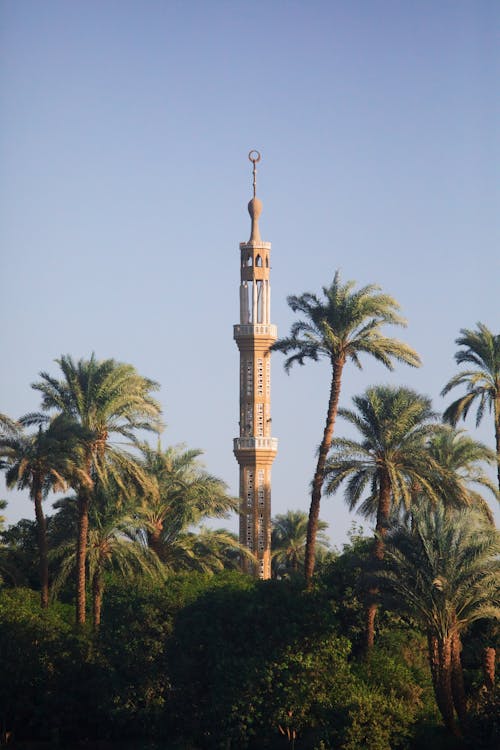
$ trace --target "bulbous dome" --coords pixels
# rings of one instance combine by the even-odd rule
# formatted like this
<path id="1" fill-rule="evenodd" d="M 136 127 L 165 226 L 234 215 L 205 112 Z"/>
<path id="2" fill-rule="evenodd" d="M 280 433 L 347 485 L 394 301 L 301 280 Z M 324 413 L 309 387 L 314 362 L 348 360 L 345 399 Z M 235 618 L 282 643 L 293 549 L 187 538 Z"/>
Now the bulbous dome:
<path id="1" fill-rule="evenodd" d="M 257 197 L 253 197 L 248 204 L 248 210 L 252 221 L 251 230 L 250 242 L 261 242 L 260 232 L 259 231 L 258 220 L 261 214 L 262 210 L 262 203 Z"/>

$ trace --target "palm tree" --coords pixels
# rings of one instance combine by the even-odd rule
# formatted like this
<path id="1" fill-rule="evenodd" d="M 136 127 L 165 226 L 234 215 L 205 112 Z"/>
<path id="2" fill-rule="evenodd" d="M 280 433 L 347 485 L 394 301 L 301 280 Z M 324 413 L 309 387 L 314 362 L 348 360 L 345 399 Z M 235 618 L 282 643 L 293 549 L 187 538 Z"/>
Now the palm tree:
<path id="1" fill-rule="evenodd" d="M 138 576 L 147 576 L 160 581 L 165 575 L 164 567 L 154 552 L 140 542 L 131 540 L 130 533 L 135 524 L 133 516 L 124 505 L 117 504 L 116 500 L 120 490 L 117 486 L 104 488 L 102 486 L 90 509 L 89 517 L 90 525 L 88 537 L 87 562 L 92 591 L 92 609 L 94 630 L 98 630 L 101 622 L 102 603 L 105 590 L 105 571 L 113 571 L 130 582 Z M 75 568 L 77 547 L 74 539 L 71 539 L 54 551 L 54 557 L 62 559 L 54 585 L 55 594 Z M 56 504 L 59 509 L 59 513 L 67 516 L 66 526 L 70 527 L 74 524 L 75 506 L 71 498 L 66 498 Z"/>
<path id="2" fill-rule="evenodd" d="M 471 438 L 462 430 L 456 430 L 444 424 L 431 435 L 428 445 L 428 449 L 431 456 L 439 465 L 442 476 L 439 492 L 446 507 L 458 500 L 459 506 L 469 502 L 483 512 L 490 522 L 494 524 L 492 513 L 482 494 L 475 488 L 489 490 L 496 498 L 498 494 L 496 487 L 484 469 L 482 464 L 493 465 L 496 460 L 495 452 L 484 444 Z M 456 494 L 457 482 L 462 489 L 457 499 Z"/>
<path id="3" fill-rule="evenodd" d="M 376 386 L 367 389 L 364 395 L 352 398 L 357 411 L 342 409 L 338 413 L 358 430 L 362 438 L 361 442 L 340 438 L 332 440 L 332 449 L 325 468 L 326 491 L 330 496 L 346 481 L 345 498 L 351 511 L 359 504 L 360 512 L 366 517 L 376 517 L 376 538 L 373 550 L 373 558 L 376 565 L 384 557 L 384 540 L 392 512 L 402 506 L 407 510 L 411 508 L 417 488 L 434 501 L 439 501 L 438 487 L 441 476 L 439 466 L 427 450 L 427 439 L 435 430 L 436 415 L 432 410 L 430 400 L 410 389 L 402 387 Z M 371 588 L 367 611 L 366 636 L 367 653 L 372 648 L 374 640 L 374 627 L 377 605 L 373 599 L 378 591 Z"/>
<path id="4" fill-rule="evenodd" d="M 482 443 L 474 440 L 467 435 L 463 431 L 443 426 L 431 439 L 429 445 L 430 452 L 440 465 L 453 473 L 456 480 L 463 484 L 464 491 L 468 494 L 471 503 L 478 511 L 482 512 L 487 520 L 494 526 L 495 522 L 491 509 L 481 493 L 476 490 L 475 486 L 488 490 L 498 497 L 498 491 L 495 485 L 484 470 L 481 464 L 494 464 L 496 460 L 495 452 Z M 452 651 L 453 673 L 458 676 L 453 682 L 456 707 L 463 720 L 465 709 L 465 700 L 460 660 L 461 644 L 459 636 L 455 635 Z M 488 688 L 494 683 L 494 668 L 496 649 L 490 646 L 485 648 L 483 668 L 485 676 L 485 683 Z M 442 488 L 442 492 L 445 502 L 453 499 L 453 488 L 449 492 L 445 482 Z M 493 662 L 493 671 L 490 669 Z"/>
<path id="5" fill-rule="evenodd" d="M 486 618 L 500 619 L 500 539 L 498 531 L 477 510 L 469 509 L 452 512 L 441 504 L 425 503 L 414 511 L 412 528 L 401 525 L 390 530 L 386 538 L 386 567 L 378 576 L 384 587 L 397 600 L 399 611 L 406 611 L 420 623 L 427 633 L 430 665 L 436 700 L 446 726 L 456 734 L 455 709 L 462 724 L 467 716 L 460 658 L 460 635 L 476 620 Z"/>
<path id="6" fill-rule="evenodd" d="M 255 557 L 246 546 L 239 542 L 237 535 L 225 529 L 210 529 L 203 525 L 194 531 L 185 531 L 177 535 L 175 539 L 171 539 L 167 549 L 166 547 L 163 561 L 167 571 L 173 573 L 194 570 L 209 574 L 226 569 L 239 569 L 241 565 L 241 556 L 246 557 L 250 562 L 255 563 Z"/>
<path id="7" fill-rule="evenodd" d="M 466 385 L 467 393 L 450 404 L 443 414 L 443 418 L 451 424 L 456 425 L 460 418 L 465 420 L 472 405 L 477 403 L 476 422 L 477 427 L 481 422 L 486 408 L 493 412 L 496 444 L 498 487 L 500 492 L 500 334 L 495 335 L 483 324 L 478 322 L 476 331 L 468 329 L 461 329 L 460 334 L 455 343 L 466 348 L 455 353 L 455 359 L 458 365 L 465 363 L 472 366 L 472 369 L 465 370 L 452 377 L 442 390 L 441 395 L 447 395 L 454 387 Z"/>
<path id="8" fill-rule="evenodd" d="M 74 423 L 63 415 L 49 421 L 47 417 L 45 428 L 40 424 L 37 431 L 31 434 L 26 434 L 23 425 L 31 421 L 31 414 L 12 424 L 0 436 L 0 467 L 6 471 L 6 482 L 8 487 L 16 487 L 21 490 L 28 488 L 34 504 L 38 538 L 40 582 L 41 588 L 41 607 L 47 609 L 49 600 L 49 583 L 46 521 L 43 509 L 42 502 L 50 490 L 59 491 L 66 489 L 70 480 L 78 478 L 82 487 L 88 487 L 90 479 L 77 465 L 80 435 Z"/>
<path id="9" fill-rule="evenodd" d="M 365 352 L 392 370 L 394 359 L 413 366 L 420 366 L 419 355 L 407 345 L 382 333 L 383 325 L 406 325 L 398 313 L 399 306 L 395 299 L 381 292 L 378 286 L 370 285 L 354 290 L 355 282 L 349 281 L 342 285 L 338 270 L 331 285 L 323 288 L 324 300 L 311 293 L 288 297 L 287 301 L 292 310 L 303 314 L 306 319 L 295 322 L 292 326 L 289 337 L 278 340 L 271 349 L 285 353 L 295 352 L 284 361 L 287 373 L 295 362 L 303 365 L 306 359 L 317 361 L 323 357 L 329 360 L 331 368 L 331 381 L 325 428 L 319 449 L 315 473 L 313 478 L 305 560 L 305 576 L 309 586 L 314 572 L 315 547 L 325 466 L 332 439 L 337 412 L 344 367 L 348 359 L 361 369 L 360 355 Z"/>
<path id="10" fill-rule="evenodd" d="M 222 518 L 237 510 L 238 503 L 237 499 L 229 495 L 225 483 L 207 472 L 199 461 L 202 451 L 195 449 L 186 449 L 182 446 L 168 447 L 164 452 L 159 445 L 156 450 L 147 445 L 142 445 L 143 459 L 142 463 L 144 470 L 152 480 L 151 491 L 141 498 L 139 507 L 135 511 L 138 523 L 144 530 L 148 545 L 155 551 L 159 558 L 166 562 L 169 556 L 169 550 L 187 528 L 198 524 L 206 518 Z"/>
<path id="11" fill-rule="evenodd" d="M 291 573 L 296 574 L 304 563 L 307 534 L 308 518 L 307 513 L 299 510 L 295 511 L 289 511 L 285 514 L 278 514 L 272 520 L 272 527 L 271 542 L 273 571 L 275 576 Z M 328 526 L 326 522 L 319 520 L 316 542 L 317 547 L 316 552 L 326 554 L 329 547 L 329 541 L 325 533 Z"/>
<path id="12" fill-rule="evenodd" d="M 142 468 L 150 480 L 148 491 L 140 494 L 133 512 L 134 522 L 130 537 L 152 548 L 169 573 L 196 569 L 208 573 L 225 568 L 237 568 L 243 555 L 255 563 L 254 556 L 234 535 L 223 529 L 209 529 L 200 524 L 205 520 L 213 518 L 224 518 L 238 509 L 238 500 L 227 493 L 226 483 L 206 471 L 199 459 L 203 452 L 197 449 L 187 449 L 183 446 L 172 446 L 162 451 L 160 444 L 154 449 L 146 444 L 142 444 Z"/>
<path id="13" fill-rule="evenodd" d="M 31 386 L 42 393 L 42 408 L 49 411 L 54 410 L 71 418 L 87 432 L 83 462 L 85 470 L 96 481 L 104 485 L 111 474 L 120 487 L 125 474 L 140 483 L 144 481 L 144 475 L 137 463 L 122 447 L 111 445 L 111 435 L 117 435 L 133 443 L 137 443 L 136 430 L 160 430 L 160 404 L 150 394 L 159 388 L 157 383 L 138 374 L 133 366 L 110 359 L 99 361 L 92 355 L 89 360 L 81 359 L 76 363 L 68 354 L 56 360 L 62 372 L 62 379 L 58 380 L 45 372 L 40 373 L 41 381 Z M 78 511 L 77 570 L 77 601 L 76 616 L 78 625 L 85 623 L 86 589 L 86 560 L 88 536 L 88 512 L 94 490 L 78 482 L 76 487 Z"/>

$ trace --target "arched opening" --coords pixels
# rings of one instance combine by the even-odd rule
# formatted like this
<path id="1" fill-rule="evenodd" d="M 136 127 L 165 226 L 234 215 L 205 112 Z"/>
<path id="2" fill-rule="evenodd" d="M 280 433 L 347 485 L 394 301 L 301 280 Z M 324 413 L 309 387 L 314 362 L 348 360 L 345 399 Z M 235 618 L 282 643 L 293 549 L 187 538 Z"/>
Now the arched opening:
<path id="1" fill-rule="evenodd" d="M 256 283 L 256 289 L 255 291 L 257 295 L 256 304 L 256 314 L 257 318 L 254 323 L 264 323 L 263 316 L 264 315 L 263 308 L 263 297 L 264 293 L 263 282 L 259 280 Z"/>
<path id="2" fill-rule="evenodd" d="M 270 267 L 269 266 L 269 259 L 267 255 L 266 257 L 266 268 Z"/>
<path id="3" fill-rule="evenodd" d="M 248 255 L 250 256 L 247 256 L 246 263 L 247 267 L 251 267 L 253 264 L 253 259 L 252 255 Z"/>
<path id="4" fill-rule="evenodd" d="M 256 267 L 262 267 L 262 257 L 259 255 L 257 255 L 256 258 Z"/>

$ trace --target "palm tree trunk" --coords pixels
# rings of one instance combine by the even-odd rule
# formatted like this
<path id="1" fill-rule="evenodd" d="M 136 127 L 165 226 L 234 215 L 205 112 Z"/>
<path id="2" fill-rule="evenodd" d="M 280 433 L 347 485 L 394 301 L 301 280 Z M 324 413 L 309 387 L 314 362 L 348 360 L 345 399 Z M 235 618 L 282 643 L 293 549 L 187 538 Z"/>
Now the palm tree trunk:
<path id="1" fill-rule="evenodd" d="M 438 692 L 439 655 L 437 637 L 428 631 L 427 635 L 428 649 L 428 656 L 434 692 L 437 700 Z"/>
<path id="2" fill-rule="evenodd" d="M 86 566 L 88 539 L 88 534 L 89 520 L 88 516 L 92 490 L 85 486 L 80 486 L 77 498 L 77 508 L 78 512 L 77 527 L 77 541 L 76 564 L 77 585 L 76 594 L 76 623 L 80 626 L 86 623 Z M 94 451 L 93 447 L 90 447 L 87 452 L 85 460 L 86 476 L 90 482 L 92 475 L 93 455 Z"/>
<path id="3" fill-rule="evenodd" d="M 373 551 L 373 556 L 376 561 L 380 561 L 384 558 L 385 545 L 384 538 L 387 532 L 390 517 L 391 503 L 391 484 L 389 475 L 386 471 L 382 471 L 380 475 L 379 500 L 377 509 L 376 532 L 377 535 Z"/>
<path id="4" fill-rule="evenodd" d="M 86 560 L 88 537 L 88 522 L 89 496 L 87 490 L 80 490 L 78 497 L 78 522 L 77 555 L 76 563 L 77 573 L 77 587 L 76 596 L 77 600 L 76 613 L 76 621 L 78 625 L 83 625 L 86 620 Z"/>
<path id="5" fill-rule="evenodd" d="M 495 682 L 495 673 L 496 651 L 494 647 L 486 647 L 483 652 L 483 669 L 484 683 L 487 690 L 491 692 L 494 688 Z"/>
<path id="6" fill-rule="evenodd" d="M 496 446 L 497 460 L 497 467 L 498 487 L 500 492 L 500 390 L 496 396 L 494 409 L 495 429 Z"/>
<path id="7" fill-rule="evenodd" d="M 451 641 L 444 648 L 435 634 L 427 632 L 428 648 L 428 654 L 433 686 L 436 702 L 446 727 L 456 736 L 458 732 L 454 716 L 454 709 L 451 685 Z"/>
<path id="8" fill-rule="evenodd" d="M 148 536 L 148 545 L 155 553 L 160 560 L 162 560 L 162 552 L 161 535 L 163 528 L 163 524 L 161 523 L 155 525 L 152 531 L 148 531 L 147 538 Z"/>
<path id="9" fill-rule="evenodd" d="M 369 598 L 367 606 L 365 626 L 365 657 L 369 657 L 374 645 L 374 635 L 375 621 L 378 605 L 376 601 L 372 601 L 372 598 L 376 597 L 378 593 L 378 589 L 373 587 L 368 590 Z"/>
<path id="10" fill-rule="evenodd" d="M 42 609 L 47 609 L 49 602 L 49 586 L 48 563 L 48 551 L 46 527 L 46 520 L 43 511 L 42 502 L 43 496 L 40 482 L 38 480 L 34 482 L 33 495 L 37 528 L 39 555 L 39 568 L 41 591 L 41 605 Z"/>
<path id="11" fill-rule="evenodd" d="M 387 533 L 387 529 L 390 516 L 391 498 L 391 487 L 389 475 L 385 470 L 380 475 L 379 499 L 377 512 L 376 531 L 376 537 L 373 549 L 372 555 L 375 566 L 377 566 L 383 558 L 385 548 L 384 537 Z M 366 655 L 369 655 L 374 645 L 374 629 L 376 614 L 378 606 L 376 601 L 379 591 L 378 587 L 370 587 L 368 591 L 368 600 L 366 616 L 365 647 Z"/>
<path id="12" fill-rule="evenodd" d="M 104 585 L 100 569 L 98 568 L 94 574 L 92 581 L 93 609 L 93 625 L 94 631 L 98 630 L 100 625 L 102 604 L 104 589 Z"/>
<path id="13" fill-rule="evenodd" d="M 453 634 L 451 647 L 452 681 L 452 691 L 454 706 L 463 728 L 467 718 L 467 709 L 462 667 L 461 660 L 461 654 L 462 646 L 460 636 L 457 632 Z"/>
<path id="14" fill-rule="evenodd" d="M 456 736 L 461 736 L 455 720 L 453 695 L 452 690 L 452 636 L 448 636 L 438 641 L 438 646 L 437 650 L 438 654 L 437 684 L 436 699 L 446 727 Z"/>
<path id="15" fill-rule="evenodd" d="M 315 552 L 320 508 L 321 494 L 327 457 L 330 449 L 338 407 L 341 385 L 342 372 L 345 362 L 344 356 L 332 363 L 332 376 L 329 401 L 326 422 L 322 441 L 320 445 L 318 459 L 312 487 L 311 500 L 307 532 L 304 569 L 307 586 L 310 588 L 315 564 Z"/>

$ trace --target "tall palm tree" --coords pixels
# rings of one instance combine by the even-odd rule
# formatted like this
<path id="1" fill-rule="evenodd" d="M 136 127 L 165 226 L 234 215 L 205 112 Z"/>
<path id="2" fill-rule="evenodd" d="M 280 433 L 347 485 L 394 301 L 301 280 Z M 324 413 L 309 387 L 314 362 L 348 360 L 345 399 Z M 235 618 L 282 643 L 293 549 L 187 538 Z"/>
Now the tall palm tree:
<path id="1" fill-rule="evenodd" d="M 340 394 L 344 366 L 349 360 L 361 370 L 360 355 L 364 353 L 373 357 L 389 369 L 393 369 L 393 359 L 414 366 L 420 366 L 419 355 L 407 345 L 382 333 L 383 325 L 405 325 L 405 320 L 398 315 L 399 306 L 395 299 L 381 292 L 378 286 L 370 285 L 354 290 L 355 282 L 349 281 L 343 284 L 337 271 L 331 285 L 323 288 L 324 300 L 311 293 L 288 297 L 287 301 L 292 310 L 303 314 L 306 318 L 293 323 L 289 336 L 274 343 L 271 349 L 285 353 L 295 352 L 284 361 L 287 373 L 294 363 L 304 364 L 305 360 L 317 361 L 323 357 L 329 361 L 331 369 L 331 380 L 326 422 L 318 453 L 317 463 L 312 485 L 305 563 L 305 575 L 309 586 L 314 571 L 315 547 L 325 466 L 332 439 Z"/>
<path id="2" fill-rule="evenodd" d="M 425 503 L 414 511 L 412 528 L 401 525 L 392 529 L 387 536 L 386 569 L 379 572 L 379 579 L 386 590 L 396 598 L 399 610 L 406 611 L 420 623 L 427 633 L 430 665 L 436 700 L 446 726 L 457 735 L 455 709 L 463 725 L 466 718 L 466 708 L 460 659 L 460 635 L 476 620 L 486 618 L 500 619 L 500 539 L 498 531 L 475 509 L 450 512 L 441 503 L 434 506 Z"/>
<path id="3" fill-rule="evenodd" d="M 471 365 L 473 369 L 468 369 L 459 373 L 451 378 L 442 390 L 441 395 L 447 395 L 454 387 L 466 385 L 466 394 L 450 404 L 443 414 L 443 418 L 451 424 L 456 425 L 460 418 L 465 420 L 472 405 L 477 404 L 476 421 L 476 427 L 481 423 L 486 408 L 493 412 L 496 446 L 498 486 L 500 492 L 500 334 L 495 335 L 480 321 L 477 325 L 477 330 L 461 329 L 460 335 L 456 340 L 456 344 L 466 348 L 455 353 L 455 359 L 458 365 L 464 364 Z"/>
<path id="4" fill-rule="evenodd" d="M 80 434 L 73 421 L 62 415 L 51 421 L 47 419 L 45 428 L 40 424 L 36 432 L 29 434 L 25 433 L 23 425 L 25 418 L 11 424 L 0 436 L 0 467 L 6 471 L 6 482 L 8 487 L 27 488 L 34 503 L 38 537 L 40 582 L 41 590 L 41 607 L 47 609 L 49 600 L 49 585 L 46 519 L 43 510 L 42 502 L 50 490 L 59 491 L 66 489 L 70 480 L 78 478 L 82 487 L 88 487 L 91 479 L 78 466 L 78 457 L 80 446 Z M 25 421 L 31 421 L 29 415 Z"/>
<path id="5" fill-rule="evenodd" d="M 353 401 L 357 411 L 342 409 L 338 412 L 361 434 L 362 441 L 338 438 L 333 440 L 331 451 L 325 469 L 327 494 L 332 494 L 346 481 L 345 498 L 351 510 L 358 506 L 364 517 L 376 517 L 376 538 L 372 552 L 375 565 L 384 557 L 384 541 L 392 511 L 402 506 L 410 510 L 416 487 L 434 501 L 439 501 L 440 467 L 427 450 L 427 439 L 436 430 L 435 421 L 437 416 L 432 410 L 430 400 L 405 387 L 376 386 L 367 389 L 364 395 L 354 397 Z M 366 634 L 366 648 L 369 653 L 374 641 L 374 627 L 377 605 L 374 599 L 377 593 L 376 589 L 371 589 L 367 609 Z"/>
<path id="6" fill-rule="evenodd" d="M 225 483 L 207 472 L 199 461 L 202 451 L 195 449 L 186 449 L 182 446 L 172 446 L 163 451 L 159 445 L 156 450 L 143 444 L 143 468 L 152 480 L 151 491 L 143 495 L 135 512 L 138 522 L 144 530 L 148 545 L 155 551 L 160 559 L 166 561 L 169 555 L 169 549 L 188 528 L 198 524 L 206 518 L 222 518 L 237 510 L 238 504 L 237 499 L 229 495 Z"/>
<path id="7" fill-rule="evenodd" d="M 45 372 L 40 373 L 41 381 L 31 386 L 42 393 L 42 409 L 49 411 L 54 410 L 71 418 L 85 429 L 88 435 L 84 447 L 84 468 L 94 479 L 94 483 L 105 483 L 111 473 L 119 486 L 125 474 L 141 482 L 144 478 L 139 466 L 125 450 L 111 443 L 111 436 L 119 436 L 133 443 L 137 442 L 136 434 L 138 430 L 150 430 L 159 431 L 161 407 L 150 393 L 160 388 L 157 383 L 138 374 L 133 366 L 110 359 L 98 361 L 93 354 L 89 360 L 81 359 L 76 363 L 68 354 L 57 360 L 63 377 L 59 380 Z M 93 490 L 79 483 L 75 488 L 77 492 L 78 517 L 77 564 L 77 599 L 76 618 L 78 624 L 84 624 L 86 613 L 86 560 L 88 536 L 88 516 Z"/>
<path id="8" fill-rule="evenodd" d="M 304 563 L 307 536 L 308 514 L 300 510 L 294 511 L 289 511 L 285 514 L 278 514 L 272 520 L 271 548 L 272 552 L 272 565 L 275 576 L 290 573 L 296 574 Z M 326 553 L 329 548 L 329 540 L 325 533 L 328 526 L 326 522 L 318 520 L 318 532 L 316 540 L 316 552 L 320 554 Z"/>

